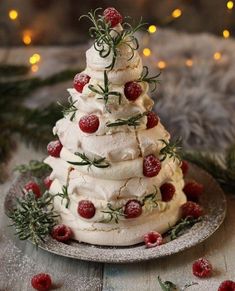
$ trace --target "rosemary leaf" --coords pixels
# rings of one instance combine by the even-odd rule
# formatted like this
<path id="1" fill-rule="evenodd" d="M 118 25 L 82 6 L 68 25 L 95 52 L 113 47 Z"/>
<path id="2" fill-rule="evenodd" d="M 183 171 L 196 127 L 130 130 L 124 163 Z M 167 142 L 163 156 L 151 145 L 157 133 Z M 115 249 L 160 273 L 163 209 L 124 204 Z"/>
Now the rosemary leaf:
<path id="1" fill-rule="evenodd" d="M 45 173 L 51 169 L 50 166 L 49 166 L 42 161 L 35 160 L 31 160 L 28 164 L 23 164 L 19 165 L 14 168 L 14 171 L 20 171 L 18 172 L 23 173 L 32 172 L 34 174 L 41 174 Z"/>
<path id="2" fill-rule="evenodd" d="M 98 168 L 106 168 L 110 166 L 109 162 L 106 161 L 106 158 L 103 157 L 98 159 L 96 158 L 95 158 L 92 160 L 91 160 L 83 153 L 75 152 L 74 154 L 80 157 L 82 161 L 78 162 L 68 161 L 67 162 L 73 165 L 82 166 L 90 166 L 88 167 L 94 166 Z"/>
<path id="3" fill-rule="evenodd" d="M 128 126 L 133 126 L 135 128 L 140 125 L 140 119 L 147 115 L 147 112 L 143 112 L 145 113 L 140 113 L 128 118 L 129 119 L 117 119 L 116 121 L 112 122 L 110 122 L 106 123 L 106 126 L 109 127 L 114 127 L 127 125 Z"/>
<path id="4" fill-rule="evenodd" d="M 70 201 L 70 199 L 68 193 L 68 183 L 67 185 L 63 185 L 62 188 L 62 192 L 60 192 L 55 195 L 54 196 L 54 197 L 58 196 L 62 198 L 61 203 L 62 203 L 65 198 L 66 202 L 66 206 L 64 207 L 68 208 Z"/>
<path id="5" fill-rule="evenodd" d="M 166 281 L 164 283 L 160 277 L 159 275 L 158 277 L 158 282 L 160 286 L 163 291 L 172 291 L 177 290 L 177 286 L 172 282 L 170 281 Z"/>
<path id="6" fill-rule="evenodd" d="M 68 99 L 68 105 L 66 106 L 62 104 L 59 102 L 57 102 L 58 105 L 62 107 L 62 112 L 64 116 L 66 116 L 70 114 L 71 114 L 70 119 L 70 121 L 73 121 L 75 117 L 77 110 L 77 106 L 76 108 L 75 104 L 77 101 L 78 100 L 72 101 L 72 97 L 70 96 Z"/>
<path id="7" fill-rule="evenodd" d="M 181 161 L 181 146 L 180 146 L 182 142 L 180 138 L 179 138 L 175 141 L 169 141 L 169 142 L 165 140 L 161 139 L 159 140 L 165 145 L 160 151 L 160 160 L 163 161 L 167 158 L 167 157 L 172 158 L 175 160 Z"/>
<path id="8" fill-rule="evenodd" d="M 154 76 L 150 77 L 147 75 L 149 75 L 149 71 L 147 66 L 144 66 L 143 69 L 141 76 L 137 81 L 140 82 L 146 82 L 151 85 L 153 85 L 153 89 L 150 91 L 152 92 L 156 90 L 157 84 L 158 83 L 160 82 L 157 78 L 160 76 L 161 72 L 158 74 Z"/>

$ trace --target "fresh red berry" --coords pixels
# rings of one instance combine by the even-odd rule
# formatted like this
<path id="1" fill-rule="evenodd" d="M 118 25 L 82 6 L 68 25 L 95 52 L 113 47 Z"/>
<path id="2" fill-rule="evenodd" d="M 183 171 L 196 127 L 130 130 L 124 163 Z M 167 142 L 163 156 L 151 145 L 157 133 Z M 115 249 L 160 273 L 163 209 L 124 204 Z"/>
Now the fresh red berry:
<path id="1" fill-rule="evenodd" d="M 82 131 L 86 133 L 92 133 L 96 132 L 99 127 L 99 119 L 96 115 L 92 114 L 84 116 L 79 120 L 79 126 Z"/>
<path id="2" fill-rule="evenodd" d="M 142 206 L 140 202 L 140 201 L 133 199 L 134 200 L 130 200 L 125 204 L 124 211 L 125 218 L 129 219 L 130 218 L 135 218 L 141 215 L 142 213 Z"/>
<path id="3" fill-rule="evenodd" d="M 142 88 L 138 82 L 131 81 L 126 83 L 124 89 L 124 93 L 127 99 L 131 101 L 135 101 L 141 94 L 142 92 Z"/>
<path id="4" fill-rule="evenodd" d="M 193 201 L 198 201 L 200 196 L 202 195 L 204 188 L 204 186 L 202 184 L 198 183 L 195 181 L 190 181 L 186 183 L 183 189 L 183 190 L 186 195 L 188 200 Z"/>
<path id="5" fill-rule="evenodd" d="M 225 280 L 227 281 L 223 281 L 220 285 L 218 289 L 218 291 L 235 291 L 235 282 L 230 280 Z"/>
<path id="6" fill-rule="evenodd" d="M 72 235 L 72 231 L 70 227 L 67 226 L 62 224 L 60 224 L 55 226 L 54 226 L 51 233 L 52 238 L 55 239 L 60 242 L 66 242 L 71 239 Z"/>
<path id="7" fill-rule="evenodd" d="M 159 120 L 157 115 L 153 111 L 149 111 L 151 112 L 148 112 L 147 117 L 147 126 L 146 124 L 147 129 L 153 128 L 154 127 L 158 124 Z"/>
<path id="8" fill-rule="evenodd" d="M 201 206 L 194 202 L 189 201 L 185 203 L 181 206 L 182 212 L 182 217 L 184 218 L 189 217 L 198 218 L 203 215 L 203 210 Z"/>
<path id="9" fill-rule="evenodd" d="M 33 288 L 39 291 L 49 291 L 52 286 L 52 282 L 51 278 L 49 274 L 42 273 L 35 275 L 31 280 L 31 284 Z"/>
<path id="10" fill-rule="evenodd" d="M 88 82 L 89 84 L 90 79 L 91 78 L 87 75 L 83 73 L 79 73 L 75 75 L 74 80 L 74 88 L 80 93 L 82 93 L 84 87 Z"/>
<path id="11" fill-rule="evenodd" d="M 53 181 L 50 179 L 50 176 L 47 176 L 44 180 L 44 184 L 47 190 L 48 189 L 49 189 Z"/>
<path id="12" fill-rule="evenodd" d="M 41 196 L 41 191 L 39 185 L 33 181 L 29 181 L 24 187 L 24 188 L 26 191 L 30 191 L 30 190 L 35 194 L 36 198 L 42 197 Z"/>
<path id="13" fill-rule="evenodd" d="M 94 205 L 91 201 L 87 200 L 82 200 L 80 201 L 79 201 L 77 210 L 80 216 L 82 216 L 84 218 L 89 219 L 93 217 L 95 215 L 96 209 Z"/>
<path id="14" fill-rule="evenodd" d="M 211 277 L 212 273 L 212 266 L 210 262 L 206 259 L 202 258 L 200 258 L 193 263 L 192 268 L 193 274 L 198 277 L 202 278 Z"/>
<path id="15" fill-rule="evenodd" d="M 189 167 L 189 165 L 187 161 L 183 160 L 182 159 L 181 168 L 183 175 L 184 176 L 188 173 Z"/>
<path id="16" fill-rule="evenodd" d="M 60 155 L 61 150 L 63 146 L 62 145 L 59 140 L 54 140 L 56 141 L 51 141 L 47 146 L 47 150 L 49 155 L 55 157 L 59 157 Z"/>
<path id="17" fill-rule="evenodd" d="M 144 176 L 148 177 L 152 177 L 157 176 L 161 169 L 161 163 L 159 159 L 157 158 L 152 154 L 150 154 L 144 158 L 143 165 L 143 172 Z"/>
<path id="18" fill-rule="evenodd" d="M 108 7 L 110 8 L 105 9 L 103 13 L 104 18 L 107 23 L 110 23 L 111 27 L 115 27 L 117 24 L 122 23 L 123 19 L 121 14 L 114 8 L 112 7 Z"/>
<path id="19" fill-rule="evenodd" d="M 163 239 L 161 235 L 160 233 L 159 235 L 159 233 L 155 231 L 152 231 L 144 235 L 144 241 L 147 248 L 150 248 L 161 245 L 163 243 Z"/>
<path id="20" fill-rule="evenodd" d="M 166 202 L 170 201 L 175 193 L 176 190 L 174 185 L 170 183 L 164 183 L 160 188 L 162 199 L 162 201 Z"/>

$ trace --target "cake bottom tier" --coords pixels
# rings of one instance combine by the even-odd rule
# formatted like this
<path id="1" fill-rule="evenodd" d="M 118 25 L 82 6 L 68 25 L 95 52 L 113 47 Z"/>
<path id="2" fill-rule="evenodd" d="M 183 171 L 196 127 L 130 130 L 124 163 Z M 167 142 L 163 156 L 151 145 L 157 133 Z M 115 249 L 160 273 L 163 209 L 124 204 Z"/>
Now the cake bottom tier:
<path id="1" fill-rule="evenodd" d="M 167 207 L 162 211 L 154 211 L 150 214 L 133 219 L 129 219 L 123 220 L 118 223 L 99 223 L 90 221 L 86 221 L 74 215 L 69 209 L 65 208 L 64 203 L 61 203 L 61 197 L 55 197 L 54 204 L 55 209 L 60 215 L 61 223 L 70 227 L 73 231 L 74 239 L 78 241 L 97 245 L 114 246 L 127 246 L 137 244 L 143 242 L 143 238 L 145 234 L 151 231 L 156 231 L 160 233 L 164 233 L 180 219 L 181 215 L 181 205 L 186 202 L 186 197 L 182 190 L 177 189 L 173 199 L 167 203 Z"/>

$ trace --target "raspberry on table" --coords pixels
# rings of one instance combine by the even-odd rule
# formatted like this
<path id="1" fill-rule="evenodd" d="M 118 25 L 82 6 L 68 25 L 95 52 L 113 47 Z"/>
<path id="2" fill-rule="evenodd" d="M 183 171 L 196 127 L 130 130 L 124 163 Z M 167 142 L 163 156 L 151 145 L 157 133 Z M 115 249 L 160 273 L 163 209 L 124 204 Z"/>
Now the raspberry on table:
<path id="1" fill-rule="evenodd" d="M 211 263 L 206 259 L 204 258 L 200 258 L 193 263 L 192 268 L 193 274 L 198 277 L 202 278 L 211 277 L 213 268 L 212 267 Z"/>
<path id="2" fill-rule="evenodd" d="M 79 201 L 77 210 L 80 216 L 82 216 L 84 218 L 89 219 L 93 217 L 95 215 L 96 209 L 94 205 L 91 201 L 87 200 L 82 200 L 80 201 Z"/>
<path id="3" fill-rule="evenodd" d="M 185 176 L 186 176 L 188 172 L 189 168 L 189 163 L 187 161 L 183 160 L 182 159 L 181 165 L 182 166 L 180 166 L 184 177 Z"/>
<path id="4" fill-rule="evenodd" d="M 92 133 L 96 132 L 99 127 L 99 119 L 96 115 L 92 114 L 88 115 L 86 115 L 82 117 L 81 118 L 79 121 L 79 126 L 82 131 L 86 133 Z"/>
<path id="5" fill-rule="evenodd" d="M 164 183 L 160 188 L 162 199 L 162 201 L 167 202 L 171 200 L 174 195 L 176 190 L 174 185 L 170 183 Z"/>
<path id="6" fill-rule="evenodd" d="M 185 203 L 181 206 L 182 213 L 182 217 L 184 218 L 189 217 L 198 218 L 203 215 L 203 208 L 198 204 L 194 202 L 190 201 L 189 201 Z"/>
<path id="7" fill-rule="evenodd" d="M 46 188 L 47 189 L 49 190 L 52 183 L 53 182 L 50 178 L 50 176 L 47 176 L 43 181 Z"/>
<path id="8" fill-rule="evenodd" d="M 54 226 L 51 232 L 51 234 L 52 238 L 60 242 L 66 242 L 72 238 L 72 232 L 71 228 L 63 224 L 59 224 L 59 225 Z"/>
<path id="9" fill-rule="evenodd" d="M 147 113 L 147 126 L 146 124 L 147 129 L 153 128 L 154 127 L 158 124 L 159 120 L 159 119 L 155 112 L 151 111 Z"/>
<path id="10" fill-rule="evenodd" d="M 51 141 L 47 146 L 47 150 L 49 155 L 55 157 L 59 157 L 63 146 L 62 145 L 60 141 L 58 140 L 53 140 L 55 141 Z"/>
<path id="11" fill-rule="evenodd" d="M 135 200 L 137 199 L 133 199 L 131 200 L 130 200 L 125 204 L 124 211 L 125 218 L 129 219 L 130 218 L 134 218 L 139 217 L 142 213 L 142 206 L 140 202 L 141 201 Z"/>
<path id="12" fill-rule="evenodd" d="M 227 281 L 223 281 L 220 285 L 218 289 L 218 291 L 235 291 L 235 282 L 230 280 L 225 280 Z"/>
<path id="13" fill-rule="evenodd" d="M 144 235 L 144 240 L 146 248 L 150 248 L 158 246 L 162 244 L 163 243 L 163 239 L 160 233 L 159 233 L 155 231 L 152 231 Z"/>
<path id="14" fill-rule="evenodd" d="M 124 87 L 124 93 L 127 99 L 131 101 L 135 101 L 141 94 L 142 92 L 142 88 L 140 84 L 138 82 L 130 81 L 131 82 L 127 82 Z"/>
<path id="15" fill-rule="evenodd" d="M 161 163 L 159 159 L 152 154 L 148 155 L 149 156 L 144 157 L 143 166 L 143 172 L 144 176 L 148 177 L 152 177 L 157 176 L 161 169 Z"/>
<path id="16" fill-rule="evenodd" d="M 183 189 L 184 192 L 187 197 L 187 199 L 191 201 L 195 201 L 197 202 L 202 194 L 204 190 L 204 186 L 201 184 L 195 181 L 190 181 L 186 183 Z"/>
<path id="17" fill-rule="evenodd" d="M 26 184 L 25 184 L 24 188 L 27 192 L 31 190 L 35 195 L 36 199 L 37 198 L 41 197 L 41 191 L 39 186 L 36 182 L 32 181 L 30 181 Z"/>
<path id="18" fill-rule="evenodd" d="M 91 77 L 83 73 L 79 73 L 75 75 L 74 80 L 74 88 L 80 93 L 82 93 L 84 87 L 88 82 L 89 84 L 90 78 Z"/>
<path id="19" fill-rule="evenodd" d="M 105 9 L 103 13 L 104 18 L 107 23 L 110 23 L 111 27 L 114 27 L 120 23 L 122 23 L 123 19 L 121 14 L 114 8 L 113 7 L 109 7 Z"/>
<path id="20" fill-rule="evenodd" d="M 46 291 L 50 290 L 52 286 L 52 282 L 51 278 L 49 274 L 41 273 L 38 274 L 32 277 L 31 282 L 32 287 L 37 290 L 40 291 Z"/>

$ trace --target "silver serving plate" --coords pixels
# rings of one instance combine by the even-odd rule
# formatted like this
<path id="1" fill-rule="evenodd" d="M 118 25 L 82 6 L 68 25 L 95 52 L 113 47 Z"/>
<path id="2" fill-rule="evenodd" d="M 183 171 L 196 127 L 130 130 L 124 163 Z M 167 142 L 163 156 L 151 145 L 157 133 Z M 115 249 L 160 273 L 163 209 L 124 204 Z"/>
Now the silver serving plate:
<path id="1" fill-rule="evenodd" d="M 203 170 L 191 164 L 189 173 L 187 178 L 191 178 L 201 183 L 205 186 L 205 191 L 200 202 L 206 211 L 206 215 L 204 216 L 202 221 L 197 223 L 185 233 L 176 239 L 160 246 L 153 248 L 145 248 L 144 244 L 140 244 L 128 247 L 109 247 L 93 245 L 72 241 L 68 244 L 58 242 L 50 237 L 47 238 L 46 243 L 40 244 L 39 247 L 49 252 L 62 256 L 88 261 L 112 263 L 131 263 L 159 258 L 177 253 L 185 250 L 202 242 L 213 234 L 217 230 L 224 220 L 226 212 L 226 199 L 222 190 L 213 177 Z M 32 178 L 29 173 L 20 176 L 16 182 L 11 187 L 5 199 L 5 211 L 7 212 L 12 209 L 16 197 L 21 195 L 23 185 Z"/>

